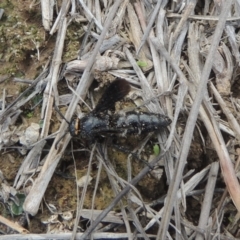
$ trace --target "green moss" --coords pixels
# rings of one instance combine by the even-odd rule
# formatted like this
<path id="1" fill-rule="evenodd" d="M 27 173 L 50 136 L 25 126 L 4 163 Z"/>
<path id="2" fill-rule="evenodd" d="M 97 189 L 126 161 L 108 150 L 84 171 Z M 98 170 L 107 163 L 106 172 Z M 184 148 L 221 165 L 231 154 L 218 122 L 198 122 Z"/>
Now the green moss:
<path id="1" fill-rule="evenodd" d="M 80 24 L 81 23 L 72 22 L 70 26 L 68 26 L 65 41 L 65 47 L 63 57 L 63 61 L 66 62 L 67 62 L 73 59 L 76 59 L 78 54 L 78 50 L 79 50 L 82 38 L 85 32 L 84 31 Z"/>
<path id="2" fill-rule="evenodd" d="M 33 10 L 29 8 L 29 11 L 19 10 L 19 5 L 24 3 L 20 1 L 13 5 L 8 1 L 1 1 L 0 7 L 4 9 L 4 16 L 1 20 L 0 29 L 0 44 L 1 60 L 6 63 L 12 63 L 11 67 L 2 71 L 1 73 L 8 73 L 12 74 L 17 72 L 17 64 L 22 61 L 37 53 L 37 49 L 43 47 L 45 43 L 45 31 L 42 26 L 40 27 L 38 23 L 42 21 L 35 21 L 36 18 L 39 18 L 40 14 L 40 8 Z M 38 14 L 35 13 L 38 12 Z"/>
<path id="3" fill-rule="evenodd" d="M 6 7 L 8 9 L 13 8 L 13 4 L 9 1 L 3 0 L 0 2 L 0 8 L 3 8 L 5 11 Z"/>

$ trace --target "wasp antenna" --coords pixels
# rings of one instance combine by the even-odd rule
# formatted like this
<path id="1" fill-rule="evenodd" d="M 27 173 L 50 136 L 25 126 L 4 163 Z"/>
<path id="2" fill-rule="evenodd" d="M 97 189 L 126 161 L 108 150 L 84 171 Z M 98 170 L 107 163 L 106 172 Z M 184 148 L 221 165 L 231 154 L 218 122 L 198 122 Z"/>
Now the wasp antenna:
<path id="1" fill-rule="evenodd" d="M 63 119 L 68 123 L 69 126 L 70 124 L 70 122 L 65 118 L 56 105 L 54 105 L 55 109 L 62 118 Z"/>

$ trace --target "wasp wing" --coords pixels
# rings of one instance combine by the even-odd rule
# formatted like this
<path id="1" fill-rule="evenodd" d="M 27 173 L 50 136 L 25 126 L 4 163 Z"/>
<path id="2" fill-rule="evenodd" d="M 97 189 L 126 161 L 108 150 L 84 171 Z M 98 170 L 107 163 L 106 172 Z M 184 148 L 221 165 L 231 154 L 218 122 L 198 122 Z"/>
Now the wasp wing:
<path id="1" fill-rule="evenodd" d="M 112 109 L 115 109 L 115 104 L 116 102 L 121 100 L 122 99 L 129 93 L 130 89 L 131 88 L 129 83 L 126 80 L 122 79 L 117 79 L 111 83 L 105 91 L 99 101 L 97 105 L 93 111 L 95 113 L 101 112 Z"/>

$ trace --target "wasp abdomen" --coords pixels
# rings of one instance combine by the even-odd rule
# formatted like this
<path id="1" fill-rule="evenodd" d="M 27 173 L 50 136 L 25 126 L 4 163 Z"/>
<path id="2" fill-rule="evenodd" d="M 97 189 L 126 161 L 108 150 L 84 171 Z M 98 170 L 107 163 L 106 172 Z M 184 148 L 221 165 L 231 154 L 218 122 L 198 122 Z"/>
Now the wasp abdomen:
<path id="1" fill-rule="evenodd" d="M 122 134 L 124 135 L 129 134 L 136 134 L 147 133 L 159 130 L 162 128 L 167 127 L 171 122 L 171 120 L 166 116 L 161 114 L 157 114 L 145 112 L 139 112 L 131 111 L 133 112 L 128 112 L 120 114 L 116 114 L 113 121 L 116 125 L 112 127 L 119 130 L 123 130 Z"/>

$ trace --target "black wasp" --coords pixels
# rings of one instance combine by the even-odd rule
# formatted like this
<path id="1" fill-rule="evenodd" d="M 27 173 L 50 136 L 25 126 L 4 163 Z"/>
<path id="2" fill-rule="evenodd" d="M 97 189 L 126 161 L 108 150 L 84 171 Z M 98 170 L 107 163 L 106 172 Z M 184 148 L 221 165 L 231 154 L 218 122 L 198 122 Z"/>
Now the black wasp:
<path id="1" fill-rule="evenodd" d="M 123 79 L 117 79 L 110 84 L 103 94 L 94 110 L 79 120 L 79 118 L 73 120 L 69 125 L 69 131 L 72 136 L 77 136 L 88 141 L 93 142 L 101 136 L 106 136 L 117 135 L 126 136 L 132 134 L 137 134 L 148 133 L 156 131 L 168 126 L 172 121 L 165 115 L 146 112 L 138 111 L 132 111 L 126 112 L 114 113 L 110 110 L 115 110 L 115 103 L 119 101 L 125 97 L 129 92 L 131 88 L 129 83 Z"/>

